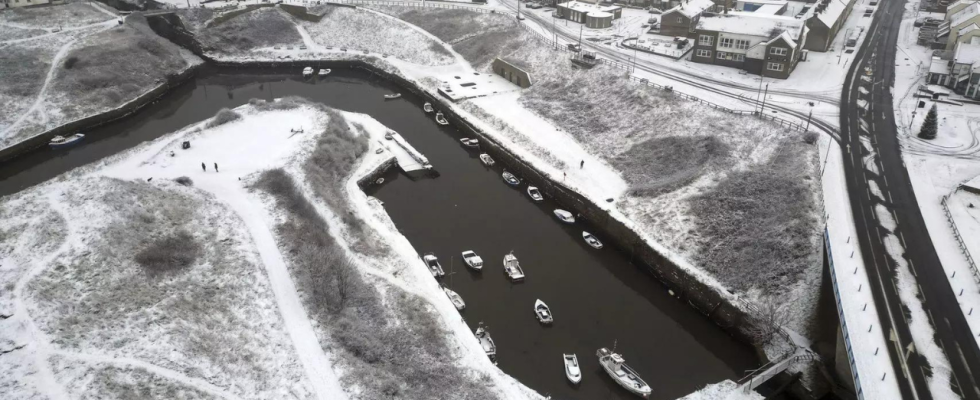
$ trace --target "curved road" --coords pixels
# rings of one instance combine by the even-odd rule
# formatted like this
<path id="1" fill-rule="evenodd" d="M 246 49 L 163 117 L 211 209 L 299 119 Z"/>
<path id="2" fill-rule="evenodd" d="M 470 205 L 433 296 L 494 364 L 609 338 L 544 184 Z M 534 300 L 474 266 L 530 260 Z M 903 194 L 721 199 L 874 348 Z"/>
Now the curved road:
<path id="1" fill-rule="evenodd" d="M 904 258 L 919 287 L 922 304 L 935 331 L 935 339 L 950 361 L 952 389 L 965 399 L 979 400 L 980 352 L 945 274 L 924 222 L 902 158 L 895 124 L 891 89 L 894 84 L 894 69 L 898 35 L 904 9 L 905 0 L 883 1 L 875 16 L 864 44 L 858 52 L 845 81 L 841 99 L 841 145 L 845 160 L 845 171 L 859 242 L 868 271 L 875 303 L 879 311 L 882 333 L 892 346 L 888 348 L 894 363 L 894 373 L 906 379 L 898 379 L 904 399 L 933 399 L 927 383 L 930 372 L 925 358 L 915 354 L 905 307 L 897 294 L 895 265 L 888 254 L 881 236 L 891 233 L 875 218 L 875 207 L 880 205 L 892 210 L 898 225 L 893 234 L 900 238 L 905 249 Z M 880 175 L 865 170 L 865 157 L 878 157 Z M 871 196 L 873 184 L 877 186 L 887 200 Z M 862 110 L 858 103 L 859 98 L 867 102 L 867 111 Z M 861 144 L 862 137 L 870 150 Z"/>

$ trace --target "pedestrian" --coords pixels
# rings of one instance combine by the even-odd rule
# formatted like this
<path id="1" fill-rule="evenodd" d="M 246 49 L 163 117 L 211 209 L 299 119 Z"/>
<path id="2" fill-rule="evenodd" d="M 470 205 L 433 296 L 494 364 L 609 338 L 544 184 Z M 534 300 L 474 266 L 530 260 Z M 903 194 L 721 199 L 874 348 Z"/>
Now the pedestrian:
<path id="1" fill-rule="evenodd" d="M 563 181 L 566 177 L 567 179 L 567 172 L 563 172 Z"/>
<path id="2" fill-rule="evenodd" d="M 201 167 L 202 165 L 202 171 L 206 172 L 206 167 L 205 163 L 202 162 Z"/>
<path id="3" fill-rule="evenodd" d="M 214 163 L 214 166 L 215 172 L 219 172 L 218 169 L 218 164 L 216 163 Z"/>
<path id="4" fill-rule="evenodd" d="M 584 161 L 583 159 L 580 163 L 580 168 L 581 170 L 584 166 Z"/>

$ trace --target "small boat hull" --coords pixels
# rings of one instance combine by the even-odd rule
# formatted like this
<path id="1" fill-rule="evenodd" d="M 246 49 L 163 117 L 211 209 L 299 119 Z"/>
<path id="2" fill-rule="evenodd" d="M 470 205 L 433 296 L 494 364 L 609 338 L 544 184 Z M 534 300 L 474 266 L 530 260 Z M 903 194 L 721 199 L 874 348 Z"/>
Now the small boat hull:
<path id="1" fill-rule="evenodd" d="M 474 148 L 475 148 L 479 147 L 479 143 L 477 139 L 467 138 L 464 138 L 460 139 L 461 144 L 467 147 Z"/>
<path id="2" fill-rule="evenodd" d="M 449 124 L 447 120 L 445 118 L 442 112 L 438 112 L 435 117 L 436 120 L 439 125 L 443 125 L 444 126 Z"/>
<path id="3" fill-rule="evenodd" d="M 431 104 L 432 103 L 426 102 L 423 107 L 424 112 L 427 113 L 432 113 L 434 110 Z"/>
<path id="4" fill-rule="evenodd" d="M 480 155 L 480 158 L 481 162 L 487 166 L 492 166 L 496 163 L 495 162 L 488 154 L 484 153 Z"/>
<path id="5" fill-rule="evenodd" d="M 478 256 L 475 252 L 469 250 L 462 253 L 462 257 L 464 261 L 468 267 L 477 271 L 482 271 L 483 262 L 482 258 Z"/>
<path id="6" fill-rule="evenodd" d="M 535 303 L 534 309 L 536 317 L 542 324 L 549 324 L 553 323 L 553 316 L 551 312 L 549 307 L 542 301 L 539 298 Z"/>
<path id="7" fill-rule="evenodd" d="M 582 378 L 580 366 L 578 362 L 577 356 L 574 354 L 563 354 L 563 358 L 565 369 L 566 378 L 572 383 L 577 384 L 581 382 Z"/>
<path id="8" fill-rule="evenodd" d="M 554 213 L 557 218 L 563 222 L 571 224 L 575 222 L 575 217 L 569 212 L 565 210 L 559 209 L 555 209 Z"/>
<path id="9" fill-rule="evenodd" d="M 325 76 L 329 75 L 332 71 L 331 69 L 320 69 L 318 73 L 318 75 L 322 77 Z"/>
<path id="10" fill-rule="evenodd" d="M 400 92 L 395 94 L 392 94 L 384 95 L 384 99 L 386 100 L 390 100 L 400 98 L 401 96 Z"/>
<path id="11" fill-rule="evenodd" d="M 506 171 L 502 172 L 502 177 L 505 181 L 507 183 L 513 186 L 519 185 L 520 181 L 517 177 L 510 173 Z"/>
<path id="12" fill-rule="evenodd" d="M 504 272 L 512 282 L 519 282 L 524 280 L 525 276 L 522 268 L 521 268 L 517 257 L 512 254 L 506 254 L 503 261 L 504 268 Z"/>
<path id="13" fill-rule="evenodd" d="M 603 249 L 603 244 L 595 236 L 588 232 L 583 231 L 582 236 L 586 243 L 592 247 L 596 249 Z"/>
<path id="14" fill-rule="evenodd" d="M 537 201 L 543 201 L 543 196 L 537 187 L 533 186 L 528 186 L 527 191 L 528 194 L 532 200 Z"/>
<path id="15" fill-rule="evenodd" d="M 437 278 L 445 275 L 444 271 L 436 256 L 431 253 L 426 253 L 422 258 L 423 262 L 429 270 L 432 275 Z"/>
<path id="16" fill-rule="evenodd" d="M 302 74 L 307 77 L 313 75 L 314 71 L 315 70 L 311 67 L 307 67 L 303 70 Z"/>
<path id="17" fill-rule="evenodd" d="M 66 137 L 57 136 L 49 141 L 49 146 L 54 149 L 66 148 L 74 146 L 80 143 L 84 139 L 85 135 L 80 133 L 77 133 L 73 135 L 66 138 Z"/>
<path id="18" fill-rule="evenodd" d="M 652 392 L 651 388 L 638 375 L 634 370 L 627 365 L 621 355 L 612 352 L 605 348 L 601 348 L 597 352 L 600 364 L 608 375 L 618 384 L 625 389 L 646 399 Z"/>
<path id="19" fill-rule="evenodd" d="M 454 291 L 448 288 L 444 287 L 442 288 L 451 302 L 458 311 L 461 311 L 465 309 L 465 303 L 460 295 Z"/>
<path id="20" fill-rule="evenodd" d="M 475 334 L 481 346 L 484 350 L 486 355 L 492 359 L 490 360 L 494 360 L 496 355 L 496 346 L 488 331 L 485 327 L 481 326 L 476 329 Z"/>

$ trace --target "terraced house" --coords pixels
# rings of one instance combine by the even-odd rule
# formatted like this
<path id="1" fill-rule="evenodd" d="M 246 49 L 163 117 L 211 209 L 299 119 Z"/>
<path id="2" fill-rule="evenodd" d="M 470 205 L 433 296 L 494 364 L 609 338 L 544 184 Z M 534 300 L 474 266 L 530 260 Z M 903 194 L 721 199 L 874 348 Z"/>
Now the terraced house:
<path id="1" fill-rule="evenodd" d="M 804 20 L 790 17 L 743 12 L 729 12 L 731 13 L 701 17 L 696 28 L 691 60 L 700 63 L 719 65 L 742 69 L 750 73 L 774 78 L 787 79 L 795 68 L 801 57 L 808 30 Z"/>

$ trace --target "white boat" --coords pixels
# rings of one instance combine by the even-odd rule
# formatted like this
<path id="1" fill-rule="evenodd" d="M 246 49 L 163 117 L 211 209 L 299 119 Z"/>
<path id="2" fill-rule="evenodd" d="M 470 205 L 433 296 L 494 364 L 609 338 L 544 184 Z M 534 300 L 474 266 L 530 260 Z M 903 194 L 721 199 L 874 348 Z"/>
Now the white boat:
<path id="1" fill-rule="evenodd" d="M 575 219 L 574 215 L 567 211 L 562 209 L 554 209 L 554 213 L 562 222 L 569 223 L 574 223 Z"/>
<path id="2" fill-rule="evenodd" d="M 504 270 L 510 280 L 515 282 L 519 281 L 523 281 L 525 277 L 523 269 L 522 269 L 516 256 L 511 253 L 505 255 L 503 260 Z"/>
<path id="3" fill-rule="evenodd" d="M 538 188 L 534 186 L 528 186 L 527 191 L 528 195 L 535 201 L 541 201 L 543 200 L 543 196 Z"/>
<path id="4" fill-rule="evenodd" d="M 454 291 L 446 287 L 443 287 L 443 290 L 449 298 L 450 300 L 457 310 L 461 311 L 461 310 L 465 309 L 465 303 L 460 295 Z"/>
<path id="5" fill-rule="evenodd" d="M 439 263 L 437 258 L 434 254 L 430 253 L 426 253 L 423 257 L 424 262 L 434 277 L 440 277 L 445 275 L 444 271 Z"/>
<path id="6" fill-rule="evenodd" d="M 633 370 L 625 363 L 625 359 L 619 354 L 613 352 L 605 348 L 601 348 L 596 353 L 600 363 L 609 376 L 621 386 L 631 392 L 646 398 L 653 392 L 648 384 L 639 377 L 637 373 Z"/>
<path id="7" fill-rule="evenodd" d="M 399 93 L 396 93 L 392 94 L 388 94 L 384 95 L 384 99 L 388 100 L 392 99 L 396 99 L 401 97 L 401 94 Z"/>
<path id="8" fill-rule="evenodd" d="M 443 125 L 447 125 L 449 124 L 447 120 L 445 118 L 442 112 L 438 112 L 435 117 L 436 120 L 438 124 Z"/>
<path id="9" fill-rule="evenodd" d="M 598 249 L 602 249 L 603 245 L 596 237 L 587 231 L 583 231 L 582 234 L 583 239 L 592 247 Z"/>
<path id="10" fill-rule="evenodd" d="M 68 147 L 76 144 L 82 140 L 86 135 L 79 133 L 75 134 L 67 137 L 61 136 L 56 136 L 52 138 L 49 142 L 49 146 L 53 148 L 57 148 Z"/>
<path id="11" fill-rule="evenodd" d="M 314 73 L 314 69 L 311 67 L 307 67 L 303 69 L 303 76 L 310 76 Z"/>
<path id="12" fill-rule="evenodd" d="M 565 373 L 568 380 L 574 384 L 580 383 L 582 378 L 581 372 L 577 357 L 575 354 L 563 354 L 563 357 L 565 369 Z"/>
<path id="13" fill-rule="evenodd" d="M 432 113 L 434 110 L 431 103 L 429 102 L 425 102 L 427 103 L 424 103 L 423 109 L 425 113 Z"/>
<path id="14" fill-rule="evenodd" d="M 505 181 L 506 182 L 511 185 L 517 185 L 521 182 L 520 181 L 517 177 L 510 173 L 511 172 L 503 171 L 502 176 Z"/>
<path id="15" fill-rule="evenodd" d="M 553 316 L 549 308 L 542 300 L 538 299 L 535 301 L 534 308 L 535 314 L 540 323 L 549 324 L 553 323 Z"/>
<path id="16" fill-rule="evenodd" d="M 495 358 L 496 352 L 496 346 L 489 333 L 487 328 L 483 326 L 481 321 L 480 326 L 476 329 L 475 334 L 481 346 L 485 352 L 491 359 Z"/>
<path id="17" fill-rule="evenodd" d="M 488 154 L 484 153 L 480 154 L 479 158 L 485 165 L 490 166 L 494 166 L 495 162 Z"/>
<path id="18" fill-rule="evenodd" d="M 462 252 L 462 257 L 465 263 L 471 268 L 478 271 L 482 270 L 483 265 L 483 261 L 481 257 L 477 255 L 474 251 L 469 250 Z"/>
<path id="19" fill-rule="evenodd" d="M 323 76 L 329 75 L 332 71 L 331 69 L 320 69 L 318 73 L 318 75 L 322 77 Z"/>
<path id="20" fill-rule="evenodd" d="M 464 146 L 468 147 L 475 148 L 479 146 L 479 143 L 477 139 L 469 138 L 464 138 L 460 139 L 460 141 Z"/>

